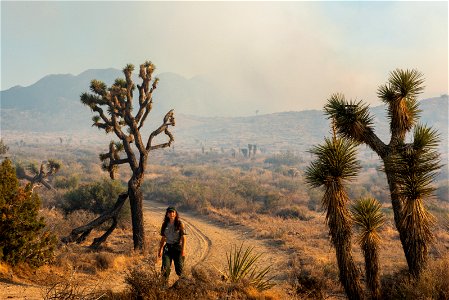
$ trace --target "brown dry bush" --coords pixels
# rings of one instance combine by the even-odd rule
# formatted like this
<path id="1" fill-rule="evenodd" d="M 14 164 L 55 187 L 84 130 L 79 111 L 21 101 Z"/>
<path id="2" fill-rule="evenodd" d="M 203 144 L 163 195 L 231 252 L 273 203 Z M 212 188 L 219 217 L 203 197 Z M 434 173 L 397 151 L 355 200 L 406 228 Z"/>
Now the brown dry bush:
<path id="1" fill-rule="evenodd" d="M 336 264 L 324 264 L 317 261 L 313 263 L 306 263 L 300 259 L 294 259 L 291 263 L 292 267 L 289 276 L 289 282 L 295 294 L 301 299 L 328 299 L 330 291 L 335 291 L 338 293 L 343 293 L 336 279 L 338 277 Z"/>
<path id="2" fill-rule="evenodd" d="M 204 287 L 205 283 L 202 281 L 186 277 L 180 278 L 172 287 L 168 288 L 165 283 L 165 280 L 160 272 L 157 271 L 154 266 L 148 266 L 142 266 L 131 269 L 125 278 L 125 281 L 129 288 L 129 294 L 123 295 L 127 298 L 136 299 L 160 300 L 167 299 L 202 299 L 206 298 L 207 288 Z"/>
<path id="3" fill-rule="evenodd" d="M 219 273 L 203 266 L 197 266 L 192 269 L 192 276 L 186 276 L 179 279 L 170 287 L 166 286 L 161 273 L 156 270 L 154 266 L 147 265 L 140 266 L 130 270 L 126 276 L 125 281 L 128 286 L 128 291 L 116 294 L 109 292 L 105 299 L 119 299 L 121 300 L 130 299 L 161 300 L 169 299 L 173 300 L 206 299 L 278 299 L 278 295 L 272 295 L 269 290 L 262 293 L 244 283 L 234 284 L 229 284 L 223 281 Z"/>
<path id="4" fill-rule="evenodd" d="M 392 274 L 382 277 L 382 299 L 390 300 L 403 299 L 429 299 L 442 300 L 449 299 L 449 255 L 441 258 L 430 261 L 428 265 L 421 275 L 419 279 L 416 280 L 410 277 L 408 273 L 405 269 Z"/>
<path id="5" fill-rule="evenodd" d="M 114 262 L 115 258 L 113 254 L 108 252 L 100 252 L 95 254 L 95 261 L 96 267 L 100 270 L 106 270 L 111 268 L 114 266 Z"/>
<path id="6" fill-rule="evenodd" d="M 96 285 L 87 285 L 76 278 L 74 271 L 70 276 L 58 276 L 58 278 L 53 278 L 52 282 L 47 284 L 45 288 L 43 288 L 42 293 L 42 298 L 46 300 L 58 299 L 71 300 L 86 299 L 102 299 L 107 293 L 103 291 L 100 291 Z"/>

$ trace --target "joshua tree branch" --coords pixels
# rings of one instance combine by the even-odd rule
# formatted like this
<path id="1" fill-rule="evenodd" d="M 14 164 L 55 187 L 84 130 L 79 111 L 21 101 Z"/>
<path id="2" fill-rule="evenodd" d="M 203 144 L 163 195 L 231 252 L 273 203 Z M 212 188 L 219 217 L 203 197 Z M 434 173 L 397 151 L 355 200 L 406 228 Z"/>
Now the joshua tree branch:
<path id="1" fill-rule="evenodd" d="M 164 118 L 163 123 L 160 127 L 151 133 L 148 139 L 146 150 L 150 151 L 154 149 L 162 148 L 170 146 L 171 144 L 174 140 L 173 136 L 168 129 L 168 126 L 175 126 L 174 112 L 173 109 L 168 112 Z M 169 138 L 169 142 L 162 144 L 154 146 L 152 146 L 152 142 L 153 138 L 162 133 L 163 131 Z"/>
<path id="2" fill-rule="evenodd" d="M 113 225 L 116 221 L 116 219 L 124 203 L 128 197 L 127 193 L 120 194 L 113 208 L 109 210 L 100 216 L 98 218 L 83 226 L 73 229 L 69 236 L 62 238 L 61 242 L 68 243 L 74 242 L 79 243 L 84 241 L 94 228 L 104 223 L 109 220 L 113 219 Z M 116 228 L 112 225 L 107 232 L 98 240 L 93 242 L 92 247 L 98 247 L 110 234 Z M 103 240 L 102 238 L 107 234 L 107 235 Z"/>

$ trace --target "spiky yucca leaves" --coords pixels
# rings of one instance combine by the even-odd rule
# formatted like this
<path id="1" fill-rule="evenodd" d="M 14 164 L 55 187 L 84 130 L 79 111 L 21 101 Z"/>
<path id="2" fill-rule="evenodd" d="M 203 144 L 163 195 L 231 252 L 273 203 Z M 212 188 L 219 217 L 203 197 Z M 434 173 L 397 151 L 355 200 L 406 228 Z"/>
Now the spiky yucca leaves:
<path id="1" fill-rule="evenodd" d="M 436 149 L 439 142 L 439 136 L 436 131 L 421 125 L 416 125 L 414 132 L 414 139 L 412 144 L 403 146 L 403 149 L 393 156 L 390 163 L 393 167 L 395 177 L 400 187 L 398 193 L 404 201 L 403 209 L 402 213 L 401 226 L 409 233 L 406 238 L 405 245 L 406 256 L 410 271 L 413 276 L 418 277 L 426 264 L 429 245 L 433 238 L 431 230 L 434 219 L 424 206 L 423 200 L 427 197 L 431 196 L 435 188 L 432 183 L 441 165 L 438 152 Z"/>
<path id="2" fill-rule="evenodd" d="M 346 139 L 338 138 L 328 139 L 326 138 L 323 145 L 315 146 L 310 152 L 317 157 L 306 170 L 306 181 L 313 187 L 324 187 L 325 192 L 322 201 L 323 208 L 326 209 L 326 219 L 332 243 L 336 250 L 336 254 L 339 271 L 339 277 L 342 284 L 349 299 L 359 299 L 363 298 L 363 293 L 359 277 L 359 273 L 353 260 L 351 248 L 351 237 L 352 233 L 351 228 L 352 223 L 350 214 L 347 206 L 349 199 L 344 184 L 355 177 L 360 169 L 360 165 L 356 159 L 356 144 Z"/>
<path id="3" fill-rule="evenodd" d="M 234 244 L 232 250 L 227 254 L 227 265 L 228 267 L 226 276 L 229 281 L 233 283 L 237 283 L 245 281 L 256 288 L 260 291 L 267 290 L 275 285 L 272 281 L 273 277 L 267 279 L 267 275 L 270 269 L 270 265 L 262 269 L 259 269 L 256 264 L 262 253 L 255 254 L 253 253 L 254 247 L 249 247 L 243 250 L 243 242 L 238 249 Z"/>
<path id="4" fill-rule="evenodd" d="M 367 284 L 373 299 L 380 299 L 381 295 L 380 287 L 379 264 L 378 250 L 381 239 L 377 231 L 381 227 L 382 227 L 385 221 L 385 217 L 381 211 L 381 205 L 375 198 L 365 198 L 363 199 L 359 199 L 355 204 L 351 206 L 351 212 L 355 225 L 360 229 L 360 233 L 358 237 L 358 242 L 364 255 L 365 263 L 365 268 Z"/>
<path id="5" fill-rule="evenodd" d="M 390 120 L 390 129 L 392 133 L 397 132 L 403 138 L 406 132 L 410 131 L 416 123 L 419 116 L 420 110 L 418 109 L 417 96 L 421 93 L 424 88 L 423 84 L 424 82 L 423 76 L 418 70 L 406 70 L 396 69 L 390 73 L 390 77 L 387 83 L 379 87 L 378 92 L 379 98 L 387 105 L 388 117 Z"/>
<path id="6" fill-rule="evenodd" d="M 363 142 L 368 133 L 373 132 L 373 118 L 369 113 L 369 106 L 361 104 L 361 101 L 347 101 L 343 94 L 332 94 L 324 108 L 327 115 L 334 120 L 338 133 L 344 137 L 352 139 L 360 143 Z"/>

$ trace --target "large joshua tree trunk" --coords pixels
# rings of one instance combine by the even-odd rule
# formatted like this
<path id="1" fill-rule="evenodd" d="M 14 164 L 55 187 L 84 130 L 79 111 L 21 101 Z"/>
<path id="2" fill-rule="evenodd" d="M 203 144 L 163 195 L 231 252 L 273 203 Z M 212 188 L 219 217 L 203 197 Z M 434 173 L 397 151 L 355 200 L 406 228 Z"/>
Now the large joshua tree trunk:
<path id="1" fill-rule="evenodd" d="M 91 247 L 98 247 L 110 235 L 117 225 L 117 215 L 128 196 L 130 201 L 133 235 L 134 250 L 142 250 L 145 244 L 144 222 L 142 209 L 143 201 L 143 196 L 140 188 L 144 177 L 148 156 L 152 150 L 168 147 L 175 141 L 168 127 L 175 125 L 174 113 L 171 109 L 165 116 L 161 125 L 149 135 L 145 144 L 141 132 L 145 121 L 152 108 L 153 100 L 152 95 L 158 84 L 158 78 L 151 78 L 156 67 L 150 62 L 140 65 L 139 76 L 142 80 L 141 85 L 137 85 L 138 93 L 137 106 L 134 102 L 133 93 L 136 87 L 131 77 L 134 67 L 133 65 L 127 65 L 123 70 L 126 79 L 116 79 L 115 83 L 109 88 L 102 82 L 97 80 L 92 80 L 90 89 L 93 93 L 85 93 L 81 95 L 81 102 L 99 114 L 93 117 L 93 125 L 109 133 L 113 132 L 120 140 L 120 142 L 111 142 L 107 153 L 100 154 L 100 158 L 103 163 L 103 170 L 108 171 L 113 180 L 119 165 L 128 164 L 132 172 L 132 176 L 128 182 L 128 190 L 126 194 L 120 196 L 113 209 L 104 213 L 100 217 L 86 225 L 72 230 L 72 234 L 62 240 L 66 242 L 82 241 L 89 235 L 92 229 L 107 221 L 112 220 L 112 225 L 100 239 L 95 240 Z M 168 137 L 168 141 L 164 143 L 153 145 L 153 139 L 163 133 Z M 122 151 L 126 153 L 125 157 L 119 156 Z M 133 115 L 133 106 L 138 109 Z M 102 108 L 106 105 L 106 111 Z"/>
<path id="2" fill-rule="evenodd" d="M 145 244 L 144 223 L 142 206 L 143 204 L 143 197 L 142 192 L 140 189 L 140 184 L 137 182 L 140 180 L 131 180 L 128 184 L 128 190 L 130 201 L 131 213 L 132 219 L 133 235 L 134 249 L 141 249 Z"/>

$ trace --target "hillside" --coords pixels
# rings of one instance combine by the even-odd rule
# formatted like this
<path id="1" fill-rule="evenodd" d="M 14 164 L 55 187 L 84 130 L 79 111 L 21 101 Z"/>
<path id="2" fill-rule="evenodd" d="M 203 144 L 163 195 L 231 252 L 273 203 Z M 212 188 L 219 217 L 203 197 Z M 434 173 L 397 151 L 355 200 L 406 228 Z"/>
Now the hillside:
<path id="1" fill-rule="evenodd" d="M 148 131 L 158 125 L 163 115 L 170 109 L 174 108 L 177 118 L 176 133 L 176 147 L 180 148 L 218 150 L 244 147 L 250 144 L 257 144 L 262 151 L 275 151 L 284 150 L 303 151 L 320 141 L 329 133 L 329 123 L 321 111 L 315 110 L 285 112 L 244 117 L 216 117 L 217 113 L 232 115 L 236 108 L 226 107 L 225 95 L 200 76 L 188 79 L 173 73 L 162 73 L 157 76 L 161 79 L 154 97 L 155 103 L 151 118 L 146 127 Z M 92 78 L 98 78 L 110 85 L 116 77 L 122 77 L 121 71 L 114 69 L 105 69 L 101 70 L 88 70 L 76 76 L 68 74 L 46 76 L 34 84 L 27 87 L 17 86 L 1 92 L 1 122 L 2 136 L 8 139 L 12 135 L 11 132 L 32 133 L 33 137 L 41 136 L 44 132 L 62 136 L 72 136 L 76 139 L 86 138 L 95 141 L 104 139 L 104 135 L 97 130 L 90 128 L 92 113 L 79 102 L 79 95 L 86 90 Z M 438 129 L 443 139 L 443 152 L 447 152 L 448 120 L 448 99 L 445 95 L 421 101 L 422 117 L 420 121 Z M 375 128 L 380 137 L 386 142 L 389 130 L 384 106 L 372 107 L 372 112 L 375 117 Z"/>

